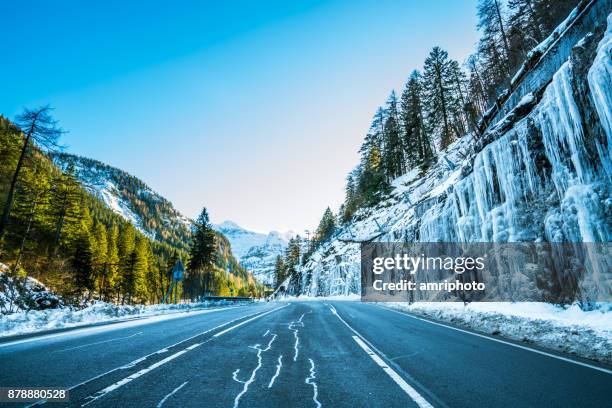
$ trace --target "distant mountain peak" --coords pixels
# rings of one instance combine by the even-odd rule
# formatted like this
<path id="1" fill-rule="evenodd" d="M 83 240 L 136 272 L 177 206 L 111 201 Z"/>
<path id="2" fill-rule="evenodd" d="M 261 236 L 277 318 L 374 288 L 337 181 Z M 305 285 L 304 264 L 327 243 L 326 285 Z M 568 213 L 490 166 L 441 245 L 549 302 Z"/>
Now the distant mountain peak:
<path id="1" fill-rule="evenodd" d="M 224 234 L 230 242 L 234 254 L 240 259 L 240 263 L 250 271 L 261 282 L 269 284 L 273 284 L 274 276 L 274 267 L 277 256 L 283 254 L 287 246 L 289 240 L 295 236 L 295 232 L 291 231 L 282 233 L 277 231 L 271 231 L 267 234 L 248 230 L 242 227 L 233 221 L 227 220 L 219 224 L 212 225 L 216 230 Z"/>

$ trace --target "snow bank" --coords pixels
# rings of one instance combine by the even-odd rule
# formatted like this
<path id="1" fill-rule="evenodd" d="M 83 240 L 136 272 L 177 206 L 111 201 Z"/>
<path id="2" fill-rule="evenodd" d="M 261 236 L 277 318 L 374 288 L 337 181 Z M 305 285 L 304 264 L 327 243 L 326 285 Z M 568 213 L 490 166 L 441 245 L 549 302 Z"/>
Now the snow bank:
<path id="1" fill-rule="evenodd" d="M 94 323 L 119 321 L 142 317 L 147 317 L 173 313 L 186 312 L 227 304 L 224 300 L 223 301 L 208 302 L 185 304 L 175 304 L 143 306 L 132 306 L 126 305 L 120 306 L 104 302 L 97 302 L 83 309 L 76 309 L 72 307 L 22 312 L 5 315 L 0 315 L 0 337 L 64 328 L 81 326 Z"/>
<path id="2" fill-rule="evenodd" d="M 398 302 L 382 304 L 391 308 L 473 329 L 480 332 L 501 336 L 511 339 L 611 364 L 612 361 L 612 303 L 601 304 L 599 310 L 583 311 L 577 304 L 564 307 L 545 303 L 529 302 L 520 303 L 492 302 L 464 304 L 460 302 L 450 303 L 434 303 L 420 302 L 411 304 Z"/>

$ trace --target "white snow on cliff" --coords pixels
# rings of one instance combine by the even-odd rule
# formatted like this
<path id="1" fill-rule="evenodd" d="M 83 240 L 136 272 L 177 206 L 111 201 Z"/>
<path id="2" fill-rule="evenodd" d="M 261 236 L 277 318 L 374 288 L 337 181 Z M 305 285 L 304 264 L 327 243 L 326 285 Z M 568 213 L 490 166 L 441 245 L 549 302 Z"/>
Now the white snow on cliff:
<path id="1" fill-rule="evenodd" d="M 531 112 L 510 127 L 493 128 L 496 138 L 479 151 L 473 152 L 474 140 L 472 135 L 465 135 L 440 154 L 440 159 L 423 174 L 413 171 L 395 180 L 389 197 L 374 207 L 359 210 L 353 220 L 314 253 L 301 271 L 302 278 L 295 292 L 310 296 L 327 296 L 360 293 L 360 241 L 440 242 L 560 242 L 612 242 L 611 150 L 612 120 L 611 106 L 612 96 L 611 20 L 609 16 L 608 30 L 598 46 L 598 54 L 589 71 L 588 82 L 600 122 L 607 136 L 607 144 L 598 142 L 595 157 L 587 139 L 579 107 L 573 89 L 573 66 L 568 62 L 562 65 Z M 586 299 L 596 299 L 601 289 L 589 284 L 590 276 L 586 275 L 579 278 L 580 294 Z M 519 279 L 536 279 L 526 271 Z M 528 95 L 523 104 L 534 103 L 533 95 Z"/>

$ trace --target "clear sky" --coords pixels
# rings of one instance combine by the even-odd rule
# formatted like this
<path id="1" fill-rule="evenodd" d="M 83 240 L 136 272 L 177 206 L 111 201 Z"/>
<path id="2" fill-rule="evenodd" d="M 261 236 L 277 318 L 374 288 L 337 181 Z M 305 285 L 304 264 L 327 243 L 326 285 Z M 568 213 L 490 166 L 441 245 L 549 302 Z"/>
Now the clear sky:
<path id="1" fill-rule="evenodd" d="M 63 138 L 69 152 L 94 158 L 132 173 L 175 204 L 182 213 L 194 218 L 205 205 L 215 223 L 230 219 L 247 228 L 261 231 L 313 229 L 328 204 L 335 210 L 342 201 L 346 174 L 357 164 L 357 152 L 375 109 L 384 102 L 392 89 L 399 90 L 412 69 L 420 68 L 430 48 L 436 44 L 448 50 L 451 57 L 462 61 L 472 52 L 476 40 L 476 0 L 319 1 L 315 0 L 269 1 L 142 1 L 22 0 L 3 3 L 0 30 L 2 41 L 0 112 L 11 119 L 23 108 L 50 103 L 55 109 L 55 116 L 69 133 Z"/>

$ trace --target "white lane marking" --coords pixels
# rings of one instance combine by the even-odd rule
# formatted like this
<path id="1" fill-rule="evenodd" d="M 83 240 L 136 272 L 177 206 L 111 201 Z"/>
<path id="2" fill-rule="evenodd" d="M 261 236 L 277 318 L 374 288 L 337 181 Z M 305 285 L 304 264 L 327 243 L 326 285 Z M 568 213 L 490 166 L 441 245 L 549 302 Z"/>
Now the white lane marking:
<path id="1" fill-rule="evenodd" d="M 612 370 L 567 358 L 550 353 L 514 343 L 500 339 L 462 329 L 445 324 L 432 321 L 405 313 L 389 308 L 381 306 L 377 306 L 383 309 L 408 317 L 435 325 L 458 331 L 464 333 L 479 337 L 518 348 L 557 359 L 603 372 L 612 375 Z"/>
<path id="2" fill-rule="evenodd" d="M 112 369 L 97 375 L 79 383 L 67 388 L 67 391 L 71 391 L 76 388 L 87 384 L 103 377 L 116 371 L 132 368 L 138 364 L 144 361 L 148 358 L 156 354 L 166 353 L 170 349 L 199 336 L 201 336 L 219 328 L 226 326 L 238 320 L 257 314 L 258 312 L 253 313 L 238 317 L 222 324 L 194 335 L 161 349 L 148 354 L 123 365 Z M 46 400 L 39 400 L 25 407 L 28 408 L 46 403 Z M 232 308 L 217 309 L 214 311 L 221 310 L 226 310 L 237 307 L 230 307 Z"/>
<path id="3" fill-rule="evenodd" d="M 187 381 L 185 381 L 185 382 L 176 388 L 171 392 L 168 394 L 158 403 L 157 408 L 161 408 L 166 401 L 177 392 L 182 388 L 189 382 Z"/>
<path id="4" fill-rule="evenodd" d="M 100 344 L 121 340 L 130 338 L 143 334 L 143 332 L 138 332 L 128 336 L 115 338 L 103 341 L 95 342 L 64 349 L 55 351 L 56 352 L 63 352 L 82 348 Z"/>
<path id="5" fill-rule="evenodd" d="M 95 396 L 91 396 L 87 397 L 89 401 L 81 405 L 82 407 L 86 406 L 102 397 L 111 392 L 121 387 L 138 378 L 172 360 L 188 352 L 188 349 L 184 349 L 157 362 L 148 367 L 143 369 L 97 392 Z M 203 343 L 199 343 L 199 345 Z"/>
<path id="6" fill-rule="evenodd" d="M 297 361 L 299 350 L 298 346 L 299 344 L 299 339 L 298 332 L 299 334 L 299 329 L 295 328 L 295 326 L 300 327 L 304 327 L 302 320 L 304 316 L 304 314 L 303 313 L 297 321 L 291 321 L 287 328 L 293 332 L 295 340 L 294 347 L 294 353 L 293 362 Z"/>
<path id="7" fill-rule="evenodd" d="M 305 381 L 306 384 L 312 385 L 313 389 L 313 398 L 312 398 L 315 403 L 317 408 L 321 408 L 321 404 L 318 400 L 318 388 L 316 382 L 314 381 L 316 378 L 315 365 L 312 359 L 309 358 L 310 366 L 311 364 L 309 377 L 306 378 Z"/>
<path id="8" fill-rule="evenodd" d="M 79 328 L 75 325 L 73 330 L 67 330 L 59 333 L 51 334 L 46 334 L 36 335 L 36 332 L 22 334 L 27 335 L 31 334 L 35 337 L 30 337 L 18 340 L 11 341 L 4 343 L 0 343 L 0 348 L 12 346 L 27 343 L 46 340 L 60 337 L 93 334 L 93 333 L 120 329 L 174 319 L 199 315 L 228 310 L 237 308 L 240 306 L 231 306 L 206 310 L 202 310 L 179 312 L 167 314 L 156 315 L 148 317 L 133 317 L 128 319 L 118 320 L 110 320 L 99 323 L 108 323 L 97 326 L 84 328 Z M 3 336 L 0 336 L 0 341 L 2 341 Z"/>
<path id="9" fill-rule="evenodd" d="M 81 406 L 85 406 L 103 397 L 109 393 L 125 385 L 170 361 L 198 347 L 219 336 L 219 332 L 216 335 L 202 342 L 194 344 L 155 363 L 146 368 L 142 369 L 135 373 L 97 392 L 93 395 L 86 397 L 90 400 Z M 257 314 L 256 316 L 220 332 L 221 334 L 226 333 L 246 323 L 264 316 L 272 312 L 282 309 L 287 306 L 283 306 L 263 313 Z M 217 326 L 202 333 L 199 335 L 202 335 L 219 328 L 227 326 L 237 320 L 244 318 L 246 316 L 242 316 Z"/>
<path id="10" fill-rule="evenodd" d="M 273 309 L 267 312 L 261 314 L 252 318 L 242 322 L 234 326 L 228 328 L 214 335 L 215 338 L 225 334 L 230 331 L 235 329 L 251 321 L 266 315 L 273 312 L 284 308 L 288 306 L 289 305 L 285 305 L 278 308 Z"/>
<path id="11" fill-rule="evenodd" d="M 273 334 L 271 339 L 265 349 L 261 349 L 259 344 L 255 344 L 254 346 L 248 346 L 258 351 L 257 352 L 258 364 L 253 370 L 248 380 L 242 381 L 237 378 L 237 375 L 240 369 L 235 370 L 232 377 L 235 381 L 243 384 L 243 388 L 241 392 L 235 397 L 234 404 L 234 408 L 238 407 L 241 397 L 247 392 L 250 385 L 255 380 L 257 372 L 262 366 L 262 353 L 270 350 L 273 343 L 278 335 Z M 266 336 L 267 332 L 263 335 Z"/>
<path id="12" fill-rule="evenodd" d="M 400 386 L 405 393 L 409 395 L 418 406 L 422 408 L 433 408 L 433 406 L 426 400 L 395 371 L 390 367 L 376 354 L 357 336 L 352 336 L 355 341 L 389 376 L 395 382 Z"/>
<path id="13" fill-rule="evenodd" d="M 372 351 L 363 340 L 363 336 L 353 328 L 341 317 L 333 306 L 330 306 L 330 309 L 335 316 L 356 335 L 352 337 L 357 343 L 389 376 L 420 408 L 433 408 L 433 406 L 415 389 L 411 386 L 394 370 L 385 363 L 384 360 Z"/>
<path id="14" fill-rule="evenodd" d="M 268 386 L 268 389 L 272 387 L 277 377 L 279 376 L 281 368 L 282 368 L 282 359 L 283 355 L 279 355 L 278 360 L 276 367 L 276 371 L 272 378 L 271 379 Z"/>

